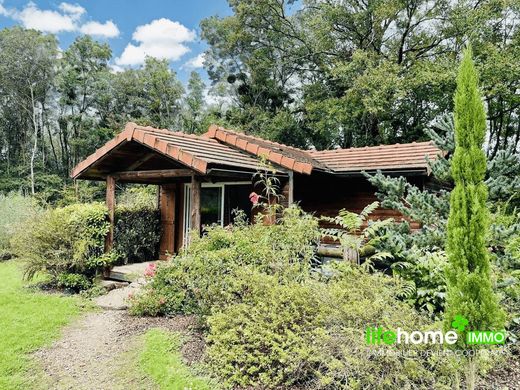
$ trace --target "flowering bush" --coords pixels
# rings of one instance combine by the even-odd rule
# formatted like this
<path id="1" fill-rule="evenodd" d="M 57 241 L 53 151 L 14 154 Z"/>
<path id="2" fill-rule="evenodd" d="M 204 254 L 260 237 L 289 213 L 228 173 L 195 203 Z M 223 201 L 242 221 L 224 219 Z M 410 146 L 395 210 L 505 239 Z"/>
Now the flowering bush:
<path id="1" fill-rule="evenodd" d="M 257 205 L 259 203 L 260 197 L 256 192 L 252 192 L 249 196 L 249 198 L 253 205 Z"/>
<path id="2" fill-rule="evenodd" d="M 147 267 L 144 272 L 144 275 L 149 278 L 153 278 L 155 276 L 156 272 L 156 264 L 154 263 L 149 263 Z"/>

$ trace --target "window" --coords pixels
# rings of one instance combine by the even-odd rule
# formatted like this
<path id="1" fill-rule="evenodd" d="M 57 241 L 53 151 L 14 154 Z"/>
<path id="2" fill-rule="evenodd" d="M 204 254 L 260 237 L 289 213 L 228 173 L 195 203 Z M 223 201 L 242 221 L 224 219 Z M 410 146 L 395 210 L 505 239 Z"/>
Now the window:
<path id="1" fill-rule="evenodd" d="M 247 218 L 251 219 L 251 204 L 249 200 L 249 195 L 251 191 L 251 183 L 222 183 L 216 184 L 202 183 L 201 190 L 201 223 L 202 227 L 209 226 L 213 224 L 217 224 L 223 226 L 233 223 L 235 216 L 235 210 L 239 209 L 245 212 Z M 184 208 L 183 212 L 184 218 L 184 225 L 183 227 L 185 246 L 189 237 L 189 233 L 191 229 L 191 184 L 187 183 L 184 189 Z"/>

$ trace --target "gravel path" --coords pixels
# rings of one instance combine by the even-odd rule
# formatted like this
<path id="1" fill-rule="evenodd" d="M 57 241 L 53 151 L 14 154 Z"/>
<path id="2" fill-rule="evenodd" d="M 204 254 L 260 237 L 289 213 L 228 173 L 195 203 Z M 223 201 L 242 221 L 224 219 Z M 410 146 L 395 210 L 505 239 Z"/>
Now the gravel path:
<path id="1" fill-rule="evenodd" d="M 88 314 L 63 330 L 62 338 L 47 348 L 35 352 L 35 359 L 40 363 L 48 377 L 49 383 L 46 387 L 51 389 L 98 390 L 139 389 L 154 389 L 154 387 L 145 377 L 134 370 L 128 371 L 130 356 L 138 347 L 139 335 L 151 328 L 162 328 L 186 333 L 195 323 L 194 319 L 189 317 L 161 318 L 146 318 L 132 317 L 122 311 L 107 310 Z"/>

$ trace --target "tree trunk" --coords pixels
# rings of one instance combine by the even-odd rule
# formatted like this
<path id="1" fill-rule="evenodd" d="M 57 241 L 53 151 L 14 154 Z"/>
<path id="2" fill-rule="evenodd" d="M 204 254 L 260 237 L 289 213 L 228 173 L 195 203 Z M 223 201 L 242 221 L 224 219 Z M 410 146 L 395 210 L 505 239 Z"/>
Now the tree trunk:
<path id="1" fill-rule="evenodd" d="M 474 356 L 469 356 L 467 361 L 466 374 L 466 389 L 469 390 L 474 390 L 476 386 L 477 377 L 476 366 L 476 357 Z"/>
<path id="2" fill-rule="evenodd" d="M 31 155 L 30 164 L 31 186 L 31 191 L 32 195 L 35 195 L 35 184 L 34 165 L 37 149 L 38 133 L 38 129 L 36 115 L 36 110 L 34 98 L 34 92 L 31 84 L 30 91 L 31 95 L 32 115 L 32 119 L 34 131 L 34 141 Z"/>

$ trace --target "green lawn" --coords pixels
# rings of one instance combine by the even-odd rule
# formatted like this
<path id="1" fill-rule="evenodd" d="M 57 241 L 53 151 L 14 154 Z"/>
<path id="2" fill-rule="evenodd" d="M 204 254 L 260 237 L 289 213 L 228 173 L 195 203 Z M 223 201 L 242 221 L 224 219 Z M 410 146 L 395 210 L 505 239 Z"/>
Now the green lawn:
<path id="1" fill-rule="evenodd" d="M 33 388 L 34 384 L 36 368 L 31 366 L 29 354 L 33 351 L 59 337 L 61 327 L 69 323 L 72 318 L 82 312 L 83 301 L 79 298 L 34 292 L 24 287 L 19 261 L 0 262 L 0 389 L 4 390 Z"/>
<path id="2" fill-rule="evenodd" d="M 144 334 L 144 349 L 139 355 L 139 366 L 158 386 L 162 390 L 177 390 L 181 389 L 192 390 L 209 390 L 218 388 L 216 384 L 205 378 L 195 376 L 190 369 L 183 363 L 180 348 L 182 344 L 181 336 L 177 333 L 172 333 L 157 329 L 153 329 Z"/>

